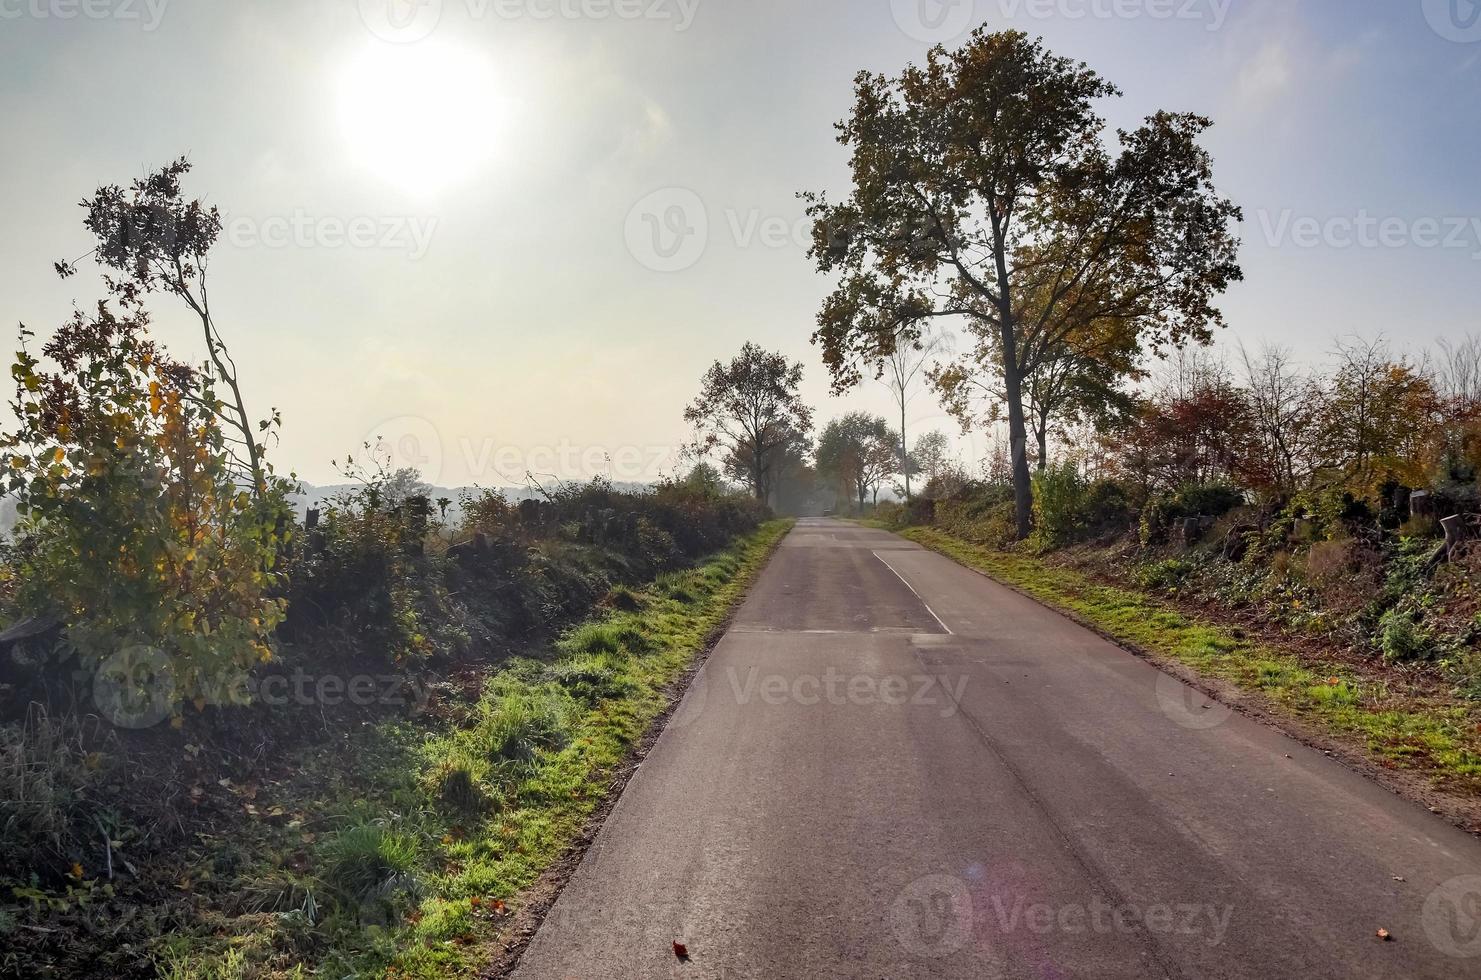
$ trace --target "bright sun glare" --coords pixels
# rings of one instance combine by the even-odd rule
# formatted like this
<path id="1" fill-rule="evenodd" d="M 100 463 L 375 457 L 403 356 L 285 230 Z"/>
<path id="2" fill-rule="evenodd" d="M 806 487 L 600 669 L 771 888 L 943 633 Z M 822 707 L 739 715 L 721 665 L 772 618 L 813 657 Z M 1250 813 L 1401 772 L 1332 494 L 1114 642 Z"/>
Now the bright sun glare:
<path id="1" fill-rule="evenodd" d="M 502 89 L 490 59 L 469 48 L 449 43 L 426 42 L 410 45 L 377 44 L 362 51 L 346 65 L 339 78 L 338 101 L 340 125 L 352 159 L 383 179 L 413 194 L 432 194 L 475 174 L 490 161 L 499 146 L 507 111 Z"/>

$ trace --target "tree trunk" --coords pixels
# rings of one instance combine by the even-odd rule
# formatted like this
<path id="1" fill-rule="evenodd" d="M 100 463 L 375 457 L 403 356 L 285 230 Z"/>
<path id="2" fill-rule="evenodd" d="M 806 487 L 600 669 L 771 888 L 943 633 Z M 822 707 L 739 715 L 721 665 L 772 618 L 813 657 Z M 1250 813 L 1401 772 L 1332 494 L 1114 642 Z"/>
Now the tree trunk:
<path id="1" fill-rule="evenodd" d="M 906 435 L 906 406 L 902 388 L 901 411 L 901 462 L 904 478 L 905 498 L 908 504 L 911 499 L 911 462 L 908 455 L 908 443 Z"/>
<path id="2" fill-rule="evenodd" d="M 1037 469 L 1041 474 L 1047 470 L 1047 417 L 1041 416 L 1036 424 L 1035 433 L 1038 449 Z"/>
<path id="3" fill-rule="evenodd" d="M 1021 367 L 1017 359 L 1016 338 L 1010 316 L 1005 314 L 1002 319 L 1002 336 L 1005 394 L 1008 407 L 1012 473 L 1015 503 L 1016 533 L 1019 540 L 1027 539 L 1032 531 L 1032 486 L 1027 454 L 1027 428 L 1023 402 Z"/>

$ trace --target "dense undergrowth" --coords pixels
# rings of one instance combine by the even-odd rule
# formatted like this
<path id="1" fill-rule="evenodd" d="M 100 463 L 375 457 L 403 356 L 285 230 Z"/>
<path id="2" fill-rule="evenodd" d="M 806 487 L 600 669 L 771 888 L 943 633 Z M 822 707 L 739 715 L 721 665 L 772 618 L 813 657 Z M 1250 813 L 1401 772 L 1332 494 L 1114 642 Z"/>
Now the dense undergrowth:
<path id="1" fill-rule="evenodd" d="M 751 501 L 673 483 L 644 494 L 620 493 L 601 482 L 554 491 L 547 500 L 511 505 L 495 494 L 469 495 L 457 527 L 443 527 L 417 495 L 395 500 L 377 478 L 295 534 L 274 589 L 286 615 L 271 636 L 271 654 L 247 670 L 205 677 L 194 699 L 155 699 L 122 710 L 64 642 L 13 648 L 0 705 L 0 976 L 226 978 L 395 975 L 445 976 L 475 963 L 522 889 L 562 850 L 603 796 L 604 778 L 665 704 L 665 689 L 701 647 L 784 529 Z"/>

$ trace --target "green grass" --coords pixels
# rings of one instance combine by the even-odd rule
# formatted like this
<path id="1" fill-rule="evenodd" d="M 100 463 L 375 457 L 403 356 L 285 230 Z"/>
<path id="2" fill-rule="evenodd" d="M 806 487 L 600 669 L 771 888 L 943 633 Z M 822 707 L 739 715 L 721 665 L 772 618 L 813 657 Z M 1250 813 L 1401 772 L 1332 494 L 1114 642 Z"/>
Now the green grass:
<path id="1" fill-rule="evenodd" d="M 223 891 L 239 891 L 249 879 L 263 882 L 247 914 L 219 922 L 213 933 L 173 937 L 159 957 L 161 973 L 175 980 L 214 980 L 218 977 L 388 977 L 430 980 L 477 975 L 501 950 L 500 928 L 519 904 L 519 897 L 577 838 L 607 794 L 612 774 L 668 704 L 670 687 L 690 665 L 753 581 L 792 522 L 775 520 L 694 569 L 668 574 L 643 591 L 627 590 L 606 604 L 610 613 L 570 631 L 547 657 L 511 661 L 487 679 L 476 702 L 450 706 L 442 716 L 377 724 L 341 751 L 305 754 L 293 783 L 257 797 L 254 806 L 265 810 L 276 801 L 286 817 L 228 845 L 246 866 Z"/>
<path id="2" fill-rule="evenodd" d="M 1141 593 L 1096 582 L 1085 574 L 1024 554 L 981 547 L 928 528 L 910 528 L 900 534 L 1020 590 L 1047 605 L 1070 614 L 1124 644 L 1264 696 L 1277 711 L 1317 724 L 1338 738 L 1362 748 L 1383 764 L 1423 774 L 1439 787 L 1468 797 L 1481 796 L 1481 727 L 1469 706 L 1445 695 L 1411 689 L 1397 675 L 1385 674 L 1378 666 L 1360 673 L 1351 666 L 1303 657 L 1251 640 L 1224 626 L 1195 619 L 1164 602 Z"/>

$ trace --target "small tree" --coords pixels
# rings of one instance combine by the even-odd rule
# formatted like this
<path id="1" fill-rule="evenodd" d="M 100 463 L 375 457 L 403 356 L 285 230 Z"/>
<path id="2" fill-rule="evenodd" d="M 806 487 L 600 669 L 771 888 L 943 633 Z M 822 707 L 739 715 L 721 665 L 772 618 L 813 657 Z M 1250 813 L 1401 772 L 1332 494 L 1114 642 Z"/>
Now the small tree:
<path id="1" fill-rule="evenodd" d="M 1425 370 L 1405 357 L 1394 357 L 1383 340 L 1364 341 L 1355 339 L 1338 344 L 1339 365 L 1331 383 L 1322 423 L 1327 470 L 1349 489 L 1360 495 L 1373 495 L 1386 480 L 1394 479 L 1410 487 L 1424 483 L 1427 460 L 1439 436 L 1441 400 Z"/>
<path id="2" fill-rule="evenodd" d="M 757 500 L 767 500 L 771 472 L 781 454 L 812 430 L 812 412 L 799 393 L 803 370 L 801 363 L 790 363 L 782 353 L 771 353 L 748 341 L 729 365 L 718 361 L 705 374 L 698 398 L 684 411 L 685 420 L 699 431 L 697 448 L 701 456 L 719 447 L 723 453 L 727 470 L 744 478 Z"/>
<path id="3" fill-rule="evenodd" d="M 941 337 L 930 337 L 909 345 L 896 345 L 880 364 L 881 380 L 890 391 L 899 413 L 899 441 L 900 472 L 904 479 L 904 496 L 908 501 L 911 496 L 911 479 L 915 465 L 908 448 L 907 417 L 908 406 L 917 394 L 917 385 L 925 379 L 930 359 L 941 347 Z"/>
<path id="4" fill-rule="evenodd" d="M 1278 347 L 1267 347 L 1257 355 L 1242 350 L 1250 440 L 1239 466 L 1242 481 L 1269 500 L 1285 503 L 1308 484 L 1321 459 L 1322 421 L 1328 393 L 1320 380 L 1295 370 L 1288 351 Z"/>
<path id="5" fill-rule="evenodd" d="M 105 277 L 109 289 L 126 310 L 142 310 L 142 299 L 150 293 L 163 292 L 181 299 L 198 320 L 205 338 L 211 384 L 226 391 L 227 399 L 213 401 L 210 410 L 225 428 L 229 460 L 240 482 L 261 502 L 268 495 L 270 472 L 264 461 L 265 447 L 263 436 L 281 422 L 275 409 L 270 420 L 256 421 L 246 408 L 235 365 L 216 324 L 210 302 L 207 281 L 208 254 L 223 228 L 219 210 L 185 198 L 180 181 L 192 167 L 184 157 L 134 182 L 126 189 L 119 185 L 102 186 L 83 206 L 87 209 L 86 227 L 98 240 L 93 253 L 99 263 L 114 273 Z M 75 273 L 73 264 L 59 261 L 56 268 L 64 278 Z"/>
<path id="6" fill-rule="evenodd" d="M 911 453 L 917 469 L 925 478 L 928 485 L 938 480 L 949 465 L 950 444 L 946 435 L 939 431 L 932 431 L 919 436 Z"/>

